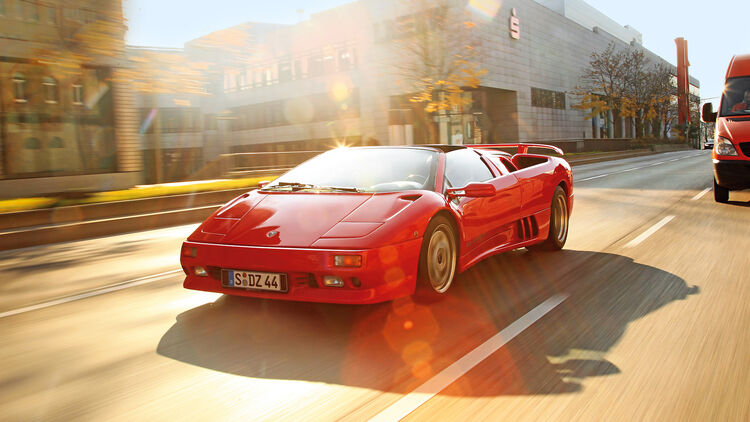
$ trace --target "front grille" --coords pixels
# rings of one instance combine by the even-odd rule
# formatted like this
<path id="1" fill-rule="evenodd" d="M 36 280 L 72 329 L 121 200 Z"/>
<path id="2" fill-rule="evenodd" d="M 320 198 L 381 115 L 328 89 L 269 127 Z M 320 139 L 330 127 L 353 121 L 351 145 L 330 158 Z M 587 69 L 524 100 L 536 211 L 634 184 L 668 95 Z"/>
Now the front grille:
<path id="1" fill-rule="evenodd" d="M 741 150 L 744 155 L 750 157 L 750 142 L 742 142 L 744 143 L 740 143 L 739 146 Z"/>

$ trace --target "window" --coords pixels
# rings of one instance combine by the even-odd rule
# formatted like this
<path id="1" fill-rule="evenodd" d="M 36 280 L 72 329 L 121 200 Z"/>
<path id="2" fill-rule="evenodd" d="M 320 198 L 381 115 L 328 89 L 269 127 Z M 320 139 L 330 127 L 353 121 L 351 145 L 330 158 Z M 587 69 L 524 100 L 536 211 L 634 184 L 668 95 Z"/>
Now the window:
<path id="1" fill-rule="evenodd" d="M 24 18 L 29 21 L 38 22 L 39 20 L 38 8 L 37 4 L 33 3 L 29 1 L 23 1 L 23 10 Z"/>
<path id="2" fill-rule="evenodd" d="M 509 174 L 510 171 L 515 171 L 515 169 L 511 166 L 509 161 L 504 157 L 497 155 L 490 155 L 489 159 L 500 171 L 502 175 Z"/>
<path id="3" fill-rule="evenodd" d="M 45 103 L 52 104 L 56 104 L 58 101 L 58 91 L 57 82 L 55 78 L 51 77 L 44 77 L 42 81 L 44 95 L 44 99 Z"/>
<path id="4" fill-rule="evenodd" d="M 15 102 L 27 102 L 26 89 L 27 80 L 23 74 L 17 73 L 13 75 L 13 88 L 14 98 Z"/>
<path id="5" fill-rule="evenodd" d="M 83 103 L 83 85 L 80 83 L 74 83 L 72 86 L 72 103 L 75 105 L 82 105 Z"/>
<path id="6" fill-rule="evenodd" d="M 279 83 L 287 82 L 292 80 L 292 74 L 291 63 L 288 61 L 282 61 L 278 66 Z"/>
<path id="7" fill-rule="evenodd" d="M 323 58 L 323 64 L 324 72 L 328 74 L 336 72 L 336 68 L 335 57 L 333 52 L 326 52 Z"/>
<path id="8" fill-rule="evenodd" d="M 49 143 L 49 148 L 64 148 L 64 143 L 61 137 L 54 137 Z"/>
<path id="9" fill-rule="evenodd" d="M 311 77 L 319 76 L 323 74 L 323 59 L 321 55 L 314 55 L 308 58 L 308 75 Z"/>
<path id="10" fill-rule="evenodd" d="M 15 5 L 13 5 L 13 1 L 9 1 L 10 5 L 9 9 L 13 12 L 15 13 L 15 17 L 18 19 L 23 19 L 24 17 L 23 2 L 20 0 L 13 0 L 15 1 Z"/>
<path id="11" fill-rule="evenodd" d="M 24 148 L 27 149 L 32 149 L 37 150 L 41 148 L 41 144 L 39 140 L 39 139 L 33 137 L 31 138 L 27 138 L 25 142 L 24 143 Z"/>
<path id="12" fill-rule="evenodd" d="M 750 105 L 746 104 L 745 97 L 745 92 L 750 90 L 750 77 L 744 76 L 727 79 L 722 98 L 720 115 L 723 116 L 742 115 L 746 115 L 750 114 L 747 110 L 750 109 Z"/>
<path id="13" fill-rule="evenodd" d="M 339 50 L 339 68 L 342 70 L 347 70 L 353 68 L 354 66 L 352 55 L 349 50 Z"/>
<path id="14" fill-rule="evenodd" d="M 393 37 L 394 29 L 394 25 L 393 21 L 389 20 L 374 24 L 374 38 L 376 42 L 385 42 L 391 40 Z"/>
<path id="15" fill-rule="evenodd" d="M 487 166 L 476 152 L 470 149 L 461 149 L 446 153 L 446 161 L 445 178 L 448 186 L 453 187 L 463 187 L 473 182 L 483 182 L 492 179 L 493 175 Z"/>
<path id="16" fill-rule="evenodd" d="M 407 37 L 411 35 L 415 32 L 415 20 L 414 15 L 404 15 L 396 18 L 395 23 L 395 34 L 394 34 L 396 38 L 402 38 Z"/>
<path id="17" fill-rule="evenodd" d="M 46 20 L 48 23 L 55 24 L 57 23 L 56 11 L 54 7 L 49 6 L 45 6 L 44 8 L 45 10 Z"/>
<path id="18" fill-rule="evenodd" d="M 204 120 L 205 120 L 204 124 L 206 130 L 217 130 L 218 127 L 217 122 L 217 115 L 215 114 L 206 114 Z"/>
<path id="19" fill-rule="evenodd" d="M 537 88 L 531 87 L 531 94 L 532 106 L 537 107 L 560 109 L 566 109 L 565 93 Z"/>

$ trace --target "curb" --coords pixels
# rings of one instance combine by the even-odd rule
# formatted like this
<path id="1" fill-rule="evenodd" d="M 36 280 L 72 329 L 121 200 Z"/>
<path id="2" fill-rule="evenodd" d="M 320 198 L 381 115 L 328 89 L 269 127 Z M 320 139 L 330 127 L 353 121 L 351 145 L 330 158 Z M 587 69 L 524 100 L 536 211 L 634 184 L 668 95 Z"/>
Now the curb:
<path id="1" fill-rule="evenodd" d="M 120 201 L 92 204 L 69 206 L 16 212 L 0 213 L 0 236 L 5 231 L 21 228 L 30 228 L 36 226 L 56 225 L 61 224 L 144 214 L 173 210 L 180 210 L 210 205 L 223 204 L 254 187 L 246 188 L 204 192 Z"/>
<path id="2" fill-rule="evenodd" d="M 203 221 L 222 205 L 210 205 L 184 210 L 176 210 L 130 216 L 117 217 L 72 223 L 30 228 L 0 233 L 0 251 L 15 249 L 48 244 L 106 236 L 194 223 Z"/>

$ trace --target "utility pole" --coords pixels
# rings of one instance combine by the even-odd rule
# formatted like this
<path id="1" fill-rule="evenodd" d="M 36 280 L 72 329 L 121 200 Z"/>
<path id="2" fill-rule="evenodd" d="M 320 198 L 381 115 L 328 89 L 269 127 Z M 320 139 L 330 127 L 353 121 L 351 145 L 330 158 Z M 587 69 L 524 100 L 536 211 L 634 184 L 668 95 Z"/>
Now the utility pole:
<path id="1" fill-rule="evenodd" d="M 688 60 L 687 42 L 684 38 L 680 37 L 675 39 L 677 50 L 677 85 L 678 107 L 678 122 L 684 134 L 688 136 L 687 128 L 690 121 L 689 108 L 689 81 L 688 68 L 690 64 Z"/>

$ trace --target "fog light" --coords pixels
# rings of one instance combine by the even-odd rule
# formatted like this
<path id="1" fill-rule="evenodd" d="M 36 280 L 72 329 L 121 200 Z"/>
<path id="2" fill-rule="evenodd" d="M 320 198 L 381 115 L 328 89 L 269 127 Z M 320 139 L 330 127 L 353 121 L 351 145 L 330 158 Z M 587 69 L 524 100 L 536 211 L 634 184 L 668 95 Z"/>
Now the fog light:
<path id="1" fill-rule="evenodd" d="M 334 266 L 341 267 L 361 267 L 362 263 L 362 255 L 335 255 L 334 258 Z"/>
<path id="2" fill-rule="evenodd" d="M 200 266 L 196 266 L 195 268 L 194 266 L 194 272 L 196 276 L 205 277 L 209 276 L 205 268 Z"/>
<path id="3" fill-rule="evenodd" d="M 333 276 L 324 276 L 323 282 L 325 286 L 332 287 L 343 287 L 344 283 L 341 277 Z"/>
<path id="4" fill-rule="evenodd" d="M 194 258 L 197 256 L 197 248 L 195 247 L 191 247 L 183 246 L 182 249 L 182 255 L 185 256 L 189 257 Z"/>

